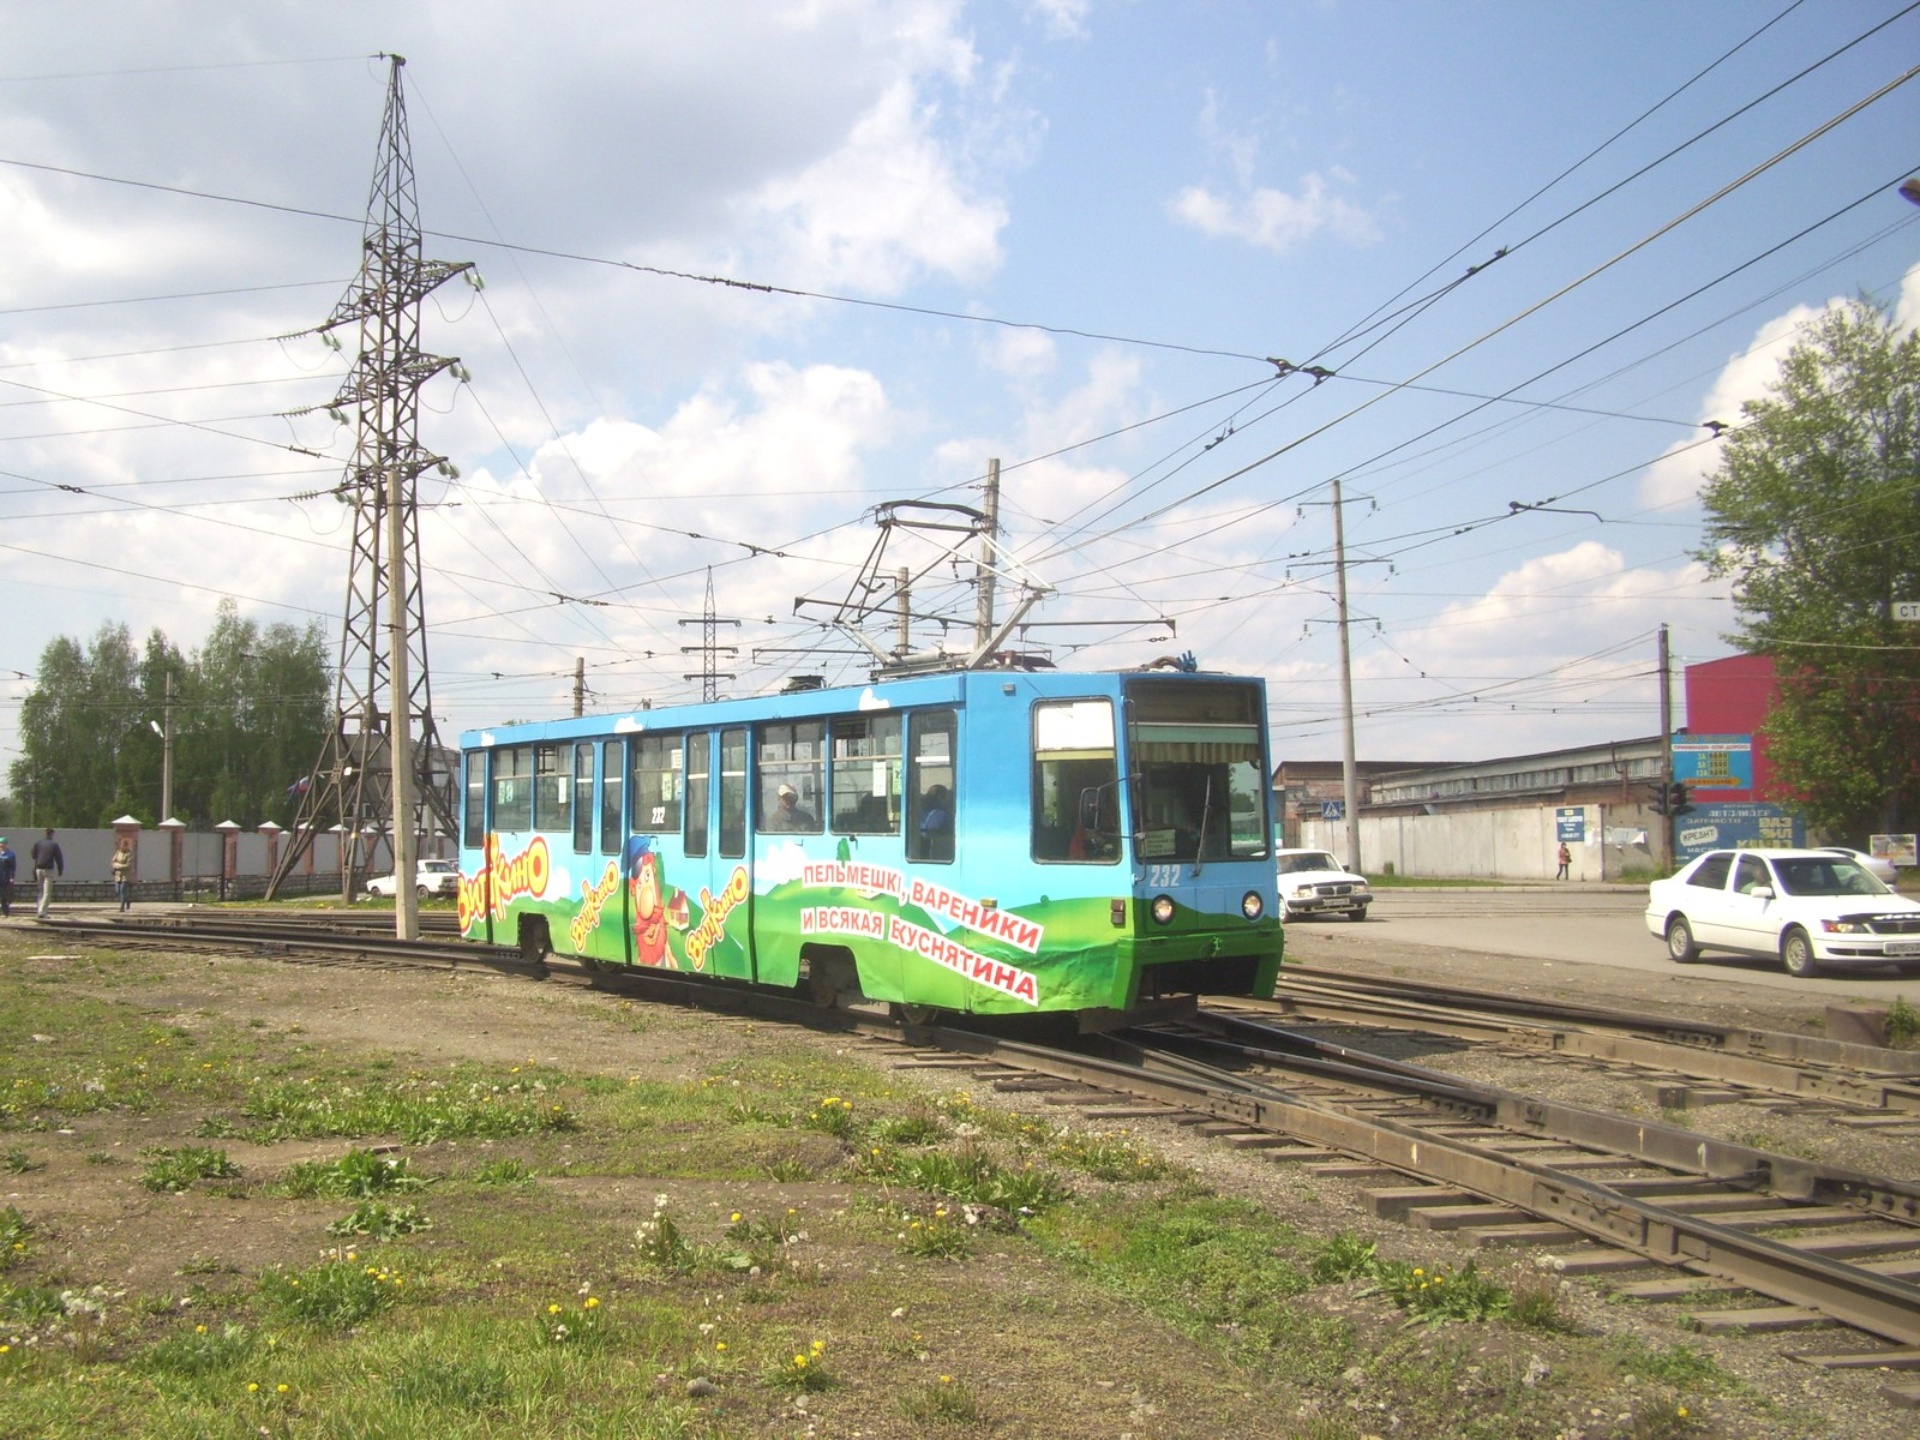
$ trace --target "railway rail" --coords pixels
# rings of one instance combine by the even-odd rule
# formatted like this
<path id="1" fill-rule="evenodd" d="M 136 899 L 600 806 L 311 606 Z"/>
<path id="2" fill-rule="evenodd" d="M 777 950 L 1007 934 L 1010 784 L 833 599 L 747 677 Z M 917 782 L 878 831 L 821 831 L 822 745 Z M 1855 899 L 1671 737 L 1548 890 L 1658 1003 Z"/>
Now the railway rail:
<path id="1" fill-rule="evenodd" d="M 1339 1025 L 1364 1030 L 1418 1031 L 1502 1046 L 1515 1054 L 1627 1070 L 1656 1087 L 1656 1097 L 1667 1109 L 1734 1098 L 1807 1107 L 1836 1115 L 1844 1125 L 1847 1111 L 1880 1113 L 1865 1122 L 1920 1136 L 1920 1051 L 1902 1051 L 1812 1036 L 1709 1024 L 1679 1017 L 1537 1001 L 1473 990 L 1289 966 L 1274 1003 L 1236 1002 L 1248 1015 L 1280 1013 L 1295 1023 Z"/>
<path id="2" fill-rule="evenodd" d="M 1254 1016 L 1243 1003 L 1209 1006 L 1188 1022 L 1084 1039 L 1074 1051 L 814 1004 L 793 994 L 661 972 L 602 971 L 462 942 L 330 933 L 327 925 L 225 916 L 127 920 L 54 919 L 47 929 L 114 943 L 233 949 L 327 963 L 480 966 L 665 1001 L 833 1028 L 890 1046 L 889 1062 L 911 1068 L 963 1069 L 978 1080 L 1104 1119 L 1159 1117 L 1237 1146 L 1362 1184 L 1375 1213 L 1483 1246 L 1549 1246 L 1556 1271 L 1619 1279 L 1620 1293 L 1644 1300 L 1726 1298 L 1724 1309 L 1692 1310 L 1692 1321 L 1706 1330 L 1790 1331 L 1841 1325 L 1856 1334 L 1830 1350 L 1799 1357 L 1824 1365 L 1920 1370 L 1920 1186 L 1727 1142 L 1681 1128 L 1529 1097 L 1369 1055 L 1286 1028 L 1281 1009 Z M 1896 1402 L 1920 1406 L 1920 1383 L 1888 1386 Z M 1657 1279 L 1632 1278 L 1656 1265 L 1682 1273 Z"/>

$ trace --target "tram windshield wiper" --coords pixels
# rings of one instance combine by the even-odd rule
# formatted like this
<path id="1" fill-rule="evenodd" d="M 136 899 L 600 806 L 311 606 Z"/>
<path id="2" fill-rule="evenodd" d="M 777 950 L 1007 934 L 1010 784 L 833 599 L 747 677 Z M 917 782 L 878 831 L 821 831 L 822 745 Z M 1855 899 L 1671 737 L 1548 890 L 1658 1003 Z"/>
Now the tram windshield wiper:
<path id="1" fill-rule="evenodd" d="M 1209 772 L 1206 779 L 1202 810 L 1195 841 L 1195 854 L 1192 874 L 1196 878 L 1202 873 L 1206 848 L 1207 831 L 1211 813 L 1212 776 Z"/>

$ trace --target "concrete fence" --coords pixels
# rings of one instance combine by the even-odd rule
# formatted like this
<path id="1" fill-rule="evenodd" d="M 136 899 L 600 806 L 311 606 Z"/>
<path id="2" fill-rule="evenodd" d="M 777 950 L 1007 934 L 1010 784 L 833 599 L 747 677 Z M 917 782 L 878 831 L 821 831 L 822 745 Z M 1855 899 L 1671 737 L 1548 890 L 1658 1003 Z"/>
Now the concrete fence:
<path id="1" fill-rule="evenodd" d="M 55 838 L 62 848 L 65 874 L 56 881 L 59 895 L 72 899 L 112 898 L 111 858 L 123 836 L 133 842 L 135 858 L 131 874 L 135 897 L 144 901 L 208 895 L 223 899 L 261 896 L 291 838 L 273 824 L 251 833 L 229 824 L 201 833 L 176 825 L 147 828 L 129 820 L 108 828 L 56 829 Z M 281 894 L 339 893 L 342 835 L 329 832 L 318 834 L 281 885 Z M 6 833 L 17 858 L 16 889 L 30 892 L 34 882 L 31 847 L 45 835 L 44 828 Z M 392 868 L 391 848 L 383 837 L 365 836 L 360 867 L 363 875 L 385 874 Z M 435 852 L 431 844 L 421 845 L 422 858 Z"/>
<path id="2" fill-rule="evenodd" d="M 1650 878 L 1659 865 L 1659 818 L 1639 805 L 1591 804 L 1579 806 L 1548 805 L 1360 816 L 1361 865 L 1368 873 L 1381 874 L 1390 865 L 1397 876 L 1551 881 L 1557 872 L 1561 825 L 1577 814 L 1581 839 L 1569 841 L 1571 880 L 1592 882 Z M 1340 821 L 1303 820 L 1301 846 L 1327 849 L 1345 862 L 1345 827 Z"/>

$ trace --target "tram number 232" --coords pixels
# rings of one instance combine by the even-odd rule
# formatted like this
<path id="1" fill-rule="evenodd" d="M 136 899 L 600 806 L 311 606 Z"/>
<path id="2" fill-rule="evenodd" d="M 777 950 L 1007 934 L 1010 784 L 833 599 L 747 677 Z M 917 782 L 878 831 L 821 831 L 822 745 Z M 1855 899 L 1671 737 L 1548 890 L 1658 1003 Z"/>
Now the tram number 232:
<path id="1" fill-rule="evenodd" d="M 1147 867 L 1147 884 L 1149 888 L 1159 889 L 1172 887 L 1179 883 L 1182 866 L 1155 864 Z"/>

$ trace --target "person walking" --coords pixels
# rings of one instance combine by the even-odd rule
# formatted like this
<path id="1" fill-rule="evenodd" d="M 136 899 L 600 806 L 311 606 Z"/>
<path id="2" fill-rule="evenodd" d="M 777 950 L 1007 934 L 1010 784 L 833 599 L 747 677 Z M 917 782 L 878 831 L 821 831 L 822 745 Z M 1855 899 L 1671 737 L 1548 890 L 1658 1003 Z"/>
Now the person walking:
<path id="1" fill-rule="evenodd" d="M 110 862 L 111 873 L 120 912 L 129 911 L 131 900 L 131 871 L 134 860 L 134 852 L 131 839 L 123 837 L 118 844 Z"/>
<path id="2" fill-rule="evenodd" d="M 0 918 L 10 917 L 17 869 L 17 854 L 12 850 L 6 837 L 0 837 Z"/>
<path id="3" fill-rule="evenodd" d="M 1558 867 L 1555 878 L 1561 880 L 1570 879 L 1570 873 L 1571 853 L 1568 845 L 1563 842 L 1559 845 L 1557 859 Z"/>
<path id="4" fill-rule="evenodd" d="M 44 838 L 34 843 L 31 854 L 38 889 L 36 916 L 44 920 L 50 911 L 55 876 L 64 876 L 64 855 L 51 826 L 44 830 Z"/>

